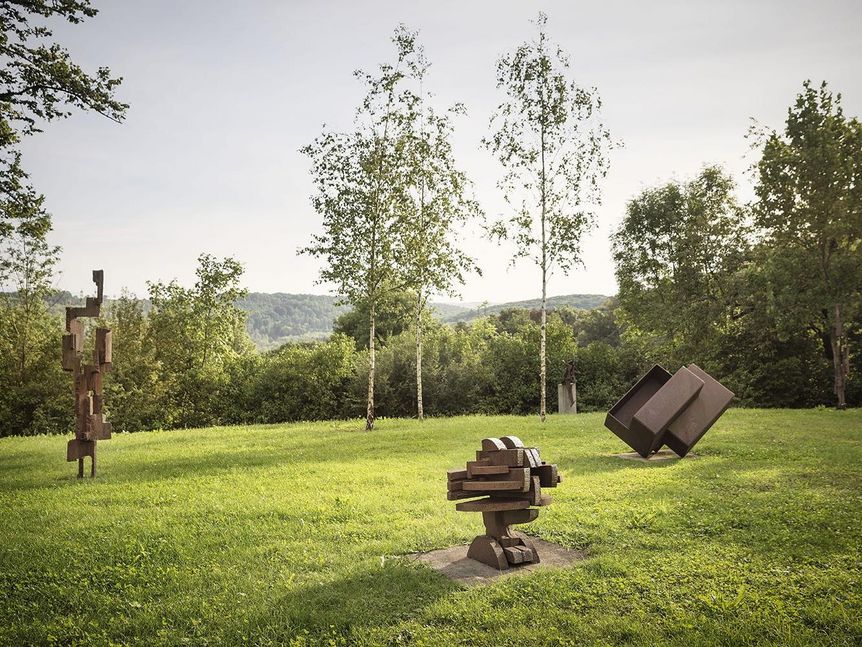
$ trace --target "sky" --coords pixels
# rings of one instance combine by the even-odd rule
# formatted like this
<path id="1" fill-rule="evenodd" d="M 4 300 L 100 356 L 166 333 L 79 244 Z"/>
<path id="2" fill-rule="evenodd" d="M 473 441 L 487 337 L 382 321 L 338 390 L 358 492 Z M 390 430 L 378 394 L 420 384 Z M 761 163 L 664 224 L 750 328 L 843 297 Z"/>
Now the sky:
<path id="1" fill-rule="evenodd" d="M 425 86 L 442 106 L 463 101 L 469 113 L 456 122 L 455 153 L 489 219 L 508 213 L 496 185 L 502 169 L 480 145 L 493 110 L 503 98 L 495 86 L 495 59 L 535 35 L 533 21 L 540 10 L 548 14 L 548 36 L 570 54 L 572 78 L 581 86 L 596 86 L 603 102 L 602 120 L 623 146 L 612 153 L 596 228 L 584 242 L 584 268 L 551 278 L 549 294 L 616 293 L 609 238 L 625 214 L 626 203 L 649 186 L 694 177 L 705 165 L 720 164 L 736 178 L 743 201 L 752 198 L 750 167 L 757 157 L 745 136 L 753 120 L 779 130 L 804 79 L 825 80 L 842 95 L 845 114 L 862 116 L 862 1 L 683 0 L 580 2 L 486 0 L 348 1 L 93 0 L 100 14 L 80 25 L 55 24 L 55 36 L 87 71 L 105 65 L 124 79 L 117 96 L 131 106 L 123 125 L 85 112 L 51 124 L 23 144 L 24 163 L 55 221 L 51 241 L 63 247 L 56 287 L 74 292 L 91 291 L 90 269 L 105 269 L 106 294 L 118 295 L 122 288 L 144 297 L 148 280 L 193 282 L 197 256 L 202 252 L 238 258 L 245 266 L 244 285 L 251 291 L 326 294 L 333 288 L 316 282 L 321 263 L 296 253 L 320 228 L 320 217 L 312 210 L 309 162 L 298 150 L 321 133 L 323 124 L 347 130 L 364 89 L 352 76 L 353 69 L 371 70 L 393 57 L 390 35 L 400 22 L 417 31 L 432 66 Z M 463 235 L 463 245 L 484 271 L 461 287 L 460 301 L 496 303 L 540 296 L 539 270 L 527 260 L 510 267 L 511 249 L 488 242 L 477 227 Z"/>

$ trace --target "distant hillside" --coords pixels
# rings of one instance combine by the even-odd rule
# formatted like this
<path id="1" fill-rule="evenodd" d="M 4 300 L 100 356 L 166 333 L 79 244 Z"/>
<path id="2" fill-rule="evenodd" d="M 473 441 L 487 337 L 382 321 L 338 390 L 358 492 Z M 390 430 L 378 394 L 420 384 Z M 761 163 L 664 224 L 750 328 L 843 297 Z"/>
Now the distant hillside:
<path id="1" fill-rule="evenodd" d="M 470 306 L 458 304 L 446 303 L 433 303 L 429 305 L 433 310 L 435 317 L 441 320 L 446 321 L 450 319 L 469 312 L 473 309 Z"/>
<path id="2" fill-rule="evenodd" d="M 248 313 L 248 331 L 258 348 L 269 349 L 289 341 L 318 339 L 326 336 L 331 332 L 334 320 L 348 307 L 335 305 L 336 297 L 325 295 L 270 293 L 251 293 L 236 304 Z M 436 318 L 449 323 L 472 320 L 478 317 L 495 314 L 509 308 L 534 309 L 540 307 L 540 299 L 499 304 L 470 306 L 447 303 L 432 303 Z M 577 309 L 592 309 L 601 305 L 609 298 L 604 295 L 575 295 L 554 296 L 546 300 L 550 309 L 567 306 Z"/>
<path id="3" fill-rule="evenodd" d="M 469 321 L 479 317 L 496 314 L 507 309 L 538 309 L 541 305 L 541 299 L 528 300 L 498 304 L 479 305 L 473 308 L 466 308 L 462 312 L 442 318 L 447 322 L 454 323 L 460 321 Z M 609 297 L 604 295 L 592 294 L 572 294 L 559 296 L 549 297 L 546 302 L 549 309 L 566 306 L 576 309 L 589 310 L 601 306 Z"/>
<path id="4" fill-rule="evenodd" d="M 237 306 L 248 313 L 247 328 L 252 339 L 259 348 L 266 349 L 274 347 L 290 340 L 322 338 L 330 333 L 335 319 L 349 307 L 336 304 L 336 297 L 324 295 L 252 292 L 237 302 Z"/>
<path id="5" fill-rule="evenodd" d="M 237 302 L 237 306 L 248 313 L 247 328 L 254 343 L 260 350 L 268 350 L 290 341 L 322 339 L 331 333 L 334 320 L 350 306 L 336 305 L 336 297 L 324 295 L 252 292 Z M 507 308 L 533 309 L 539 307 L 540 299 L 499 304 L 469 305 L 446 303 L 432 303 L 436 318 L 449 323 L 471 320 L 481 316 L 495 314 Z M 600 306 L 608 297 L 601 295 L 568 295 L 548 298 L 549 308 L 565 306 L 581 309 L 590 309 Z M 59 314 L 64 313 L 64 306 L 81 302 L 84 298 L 63 291 L 54 295 L 50 300 L 51 309 Z M 149 310 L 149 301 L 144 299 L 144 310 Z M 108 306 L 114 299 L 106 299 Z"/>
<path id="6" fill-rule="evenodd" d="M 237 302 L 238 307 L 246 311 L 248 315 L 247 328 L 254 343 L 261 349 L 270 349 L 289 341 L 321 339 L 331 333 L 335 319 L 350 306 L 336 305 L 336 297 L 325 295 L 275 293 L 249 293 L 247 297 Z M 469 312 L 470 308 L 454 304 L 436 304 L 431 304 L 436 316 L 442 320 Z"/>

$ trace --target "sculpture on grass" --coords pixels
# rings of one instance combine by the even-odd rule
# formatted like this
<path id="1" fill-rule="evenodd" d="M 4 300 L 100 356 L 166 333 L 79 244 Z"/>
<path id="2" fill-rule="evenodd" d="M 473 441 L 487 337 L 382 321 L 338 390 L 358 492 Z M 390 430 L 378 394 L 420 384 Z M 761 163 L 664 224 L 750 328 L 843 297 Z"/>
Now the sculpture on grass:
<path id="1" fill-rule="evenodd" d="M 478 497 L 485 497 L 472 501 L 466 501 L 456 504 L 457 511 L 482 512 L 485 534 L 475 538 L 468 549 L 468 557 L 502 570 L 518 564 L 537 563 L 541 560 L 533 543 L 526 535 L 510 530 L 511 525 L 531 522 L 538 517 L 539 510 L 532 507 L 549 505 L 552 497 L 542 494 L 542 488 L 555 488 L 561 479 L 556 466 L 541 461 L 538 448 L 526 448 L 516 436 L 505 436 L 501 438 L 487 438 L 482 441 L 482 449 L 476 452 L 476 460 L 467 462 L 465 470 L 448 470 L 448 500 L 455 500 Z"/>
<path id="2" fill-rule="evenodd" d="M 729 406 L 734 394 L 695 364 L 691 364 L 687 367 L 682 367 L 673 375 L 657 364 L 651 369 L 611 408 L 606 417 L 605 426 L 645 459 L 665 445 L 681 457 L 685 456 Z"/>
<path id="3" fill-rule="evenodd" d="M 569 360 L 565 362 L 565 371 L 562 383 L 558 384 L 558 412 L 562 414 L 573 414 L 577 413 L 577 392 L 576 387 L 575 364 L 574 360 Z"/>
<path id="4" fill-rule="evenodd" d="M 112 345 L 111 330 L 103 327 L 96 327 L 92 364 L 83 363 L 84 349 L 84 326 L 78 317 L 99 317 L 103 296 L 103 270 L 93 270 L 93 279 L 97 288 L 97 297 L 87 297 L 85 307 L 66 307 L 66 330 L 62 342 L 62 369 L 72 372 L 75 388 L 75 409 L 76 413 L 75 438 L 69 441 L 67 447 L 67 462 L 78 460 L 78 478 L 84 478 L 84 457 L 91 457 L 91 478 L 96 476 L 96 444 L 98 440 L 105 440 L 111 437 L 111 423 L 105 422 L 102 411 L 103 399 L 102 375 L 111 370 L 112 356 Z"/>

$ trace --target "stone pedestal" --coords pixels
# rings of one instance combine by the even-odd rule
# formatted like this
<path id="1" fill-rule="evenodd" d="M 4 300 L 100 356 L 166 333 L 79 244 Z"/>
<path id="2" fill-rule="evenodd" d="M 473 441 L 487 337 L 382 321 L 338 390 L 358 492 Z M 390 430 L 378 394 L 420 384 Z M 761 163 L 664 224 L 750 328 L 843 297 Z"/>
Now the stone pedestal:
<path id="1" fill-rule="evenodd" d="M 562 414 L 573 414 L 577 413 L 576 400 L 576 384 L 558 384 L 558 412 Z"/>

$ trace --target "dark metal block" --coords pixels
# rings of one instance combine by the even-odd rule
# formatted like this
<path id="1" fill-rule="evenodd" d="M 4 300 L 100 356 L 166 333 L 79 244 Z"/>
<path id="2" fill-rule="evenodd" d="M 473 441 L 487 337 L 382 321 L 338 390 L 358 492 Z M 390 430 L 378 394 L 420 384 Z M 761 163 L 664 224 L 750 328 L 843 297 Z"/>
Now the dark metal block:
<path id="1" fill-rule="evenodd" d="M 689 364 L 687 369 L 703 382 L 703 387 L 694 401 L 669 425 L 664 438 L 664 444 L 681 457 L 685 456 L 729 406 L 734 396 L 733 392 L 726 388 L 711 376 L 694 364 Z"/>
<path id="2" fill-rule="evenodd" d="M 606 417 L 605 426 L 634 450 L 643 455 L 647 455 L 654 439 L 638 430 L 632 430 L 631 426 L 634 416 L 649 399 L 658 392 L 661 387 L 671 379 L 671 374 L 661 366 L 655 365 L 611 408 Z"/>
<path id="3" fill-rule="evenodd" d="M 681 367 L 633 416 L 631 428 L 636 437 L 643 441 L 650 439 L 649 447 L 642 447 L 638 451 L 644 458 L 661 447 L 666 429 L 684 410 L 696 397 L 703 386 L 703 381 L 685 367 Z"/>
<path id="4" fill-rule="evenodd" d="M 76 438 L 74 439 L 70 439 L 67 444 L 67 462 L 83 459 L 83 458 L 88 456 L 92 458 L 95 454 L 95 441 L 90 441 Z"/>

